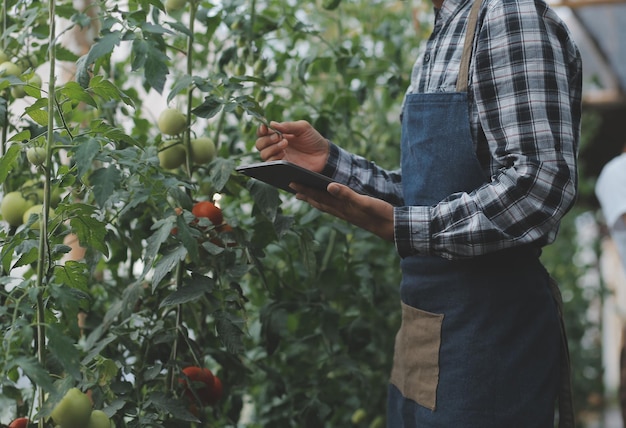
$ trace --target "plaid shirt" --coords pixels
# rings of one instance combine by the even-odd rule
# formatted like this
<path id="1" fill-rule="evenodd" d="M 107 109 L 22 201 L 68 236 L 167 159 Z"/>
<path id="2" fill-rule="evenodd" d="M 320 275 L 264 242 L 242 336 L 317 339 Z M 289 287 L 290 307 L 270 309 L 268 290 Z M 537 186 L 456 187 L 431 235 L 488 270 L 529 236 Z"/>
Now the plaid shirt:
<path id="1" fill-rule="evenodd" d="M 470 125 L 478 158 L 490 182 L 470 193 L 453 194 L 434 206 L 404 206 L 400 171 L 386 171 L 373 163 L 331 144 L 330 155 L 324 173 L 360 192 L 383 199 L 394 205 L 395 243 L 401 257 L 419 253 L 439 256 L 451 259 L 472 257 L 498 250 L 528 244 L 541 247 L 555 240 L 560 220 L 575 201 L 577 182 L 576 159 L 580 132 L 582 69 L 579 53 L 562 21 L 542 0 L 483 0 L 477 26 L 469 79 Z M 436 15 L 433 32 L 415 63 L 408 92 L 454 92 L 460 63 L 467 18 L 473 0 L 446 0 Z"/>

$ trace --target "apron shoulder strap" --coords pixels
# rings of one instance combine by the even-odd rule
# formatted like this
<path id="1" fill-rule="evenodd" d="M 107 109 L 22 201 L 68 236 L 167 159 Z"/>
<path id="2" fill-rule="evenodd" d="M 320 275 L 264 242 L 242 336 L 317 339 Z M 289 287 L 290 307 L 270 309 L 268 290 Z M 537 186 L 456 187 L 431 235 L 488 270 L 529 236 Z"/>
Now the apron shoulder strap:
<path id="1" fill-rule="evenodd" d="M 462 55 L 458 78 L 457 77 L 456 92 L 467 92 L 469 76 L 469 65 L 472 53 L 474 37 L 478 19 L 478 13 L 483 0 L 474 0 L 467 23 L 467 28 Z"/>

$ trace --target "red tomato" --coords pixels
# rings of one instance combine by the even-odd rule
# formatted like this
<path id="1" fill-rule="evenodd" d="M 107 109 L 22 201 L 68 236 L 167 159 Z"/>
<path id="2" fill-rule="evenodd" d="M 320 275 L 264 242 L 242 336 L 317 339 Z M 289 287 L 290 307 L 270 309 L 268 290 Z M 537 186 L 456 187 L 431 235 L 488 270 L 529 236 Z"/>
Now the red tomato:
<path id="1" fill-rule="evenodd" d="M 186 377 L 179 378 L 179 383 L 185 386 L 185 396 L 192 401 L 196 401 L 196 397 L 200 400 L 203 405 L 209 404 L 209 395 L 214 386 L 215 378 L 212 373 L 208 368 L 202 368 L 195 366 L 191 366 L 183 369 L 183 372 Z M 191 380 L 191 385 L 187 382 Z"/>
<path id="2" fill-rule="evenodd" d="M 200 201 L 193 206 L 192 212 L 196 217 L 201 218 L 207 218 L 215 225 L 221 225 L 223 222 L 223 215 L 221 209 L 211 202 L 209 201 Z"/>
<path id="3" fill-rule="evenodd" d="M 17 418 L 10 423 L 9 428 L 27 428 L 29 420 L 28 418 L 24 417 L 19 417 L 21 418 Z"/>
<path id="4" fill-rule="evenodd" d="M 217 403 L 217 402 L 221 400 L 223 393 L 223 386 L 221 380 L 216 376 L 214 376 L 214 383 L 213 388 L 209 391 L 208 396 L 208 404 L 213 405 Z"/>

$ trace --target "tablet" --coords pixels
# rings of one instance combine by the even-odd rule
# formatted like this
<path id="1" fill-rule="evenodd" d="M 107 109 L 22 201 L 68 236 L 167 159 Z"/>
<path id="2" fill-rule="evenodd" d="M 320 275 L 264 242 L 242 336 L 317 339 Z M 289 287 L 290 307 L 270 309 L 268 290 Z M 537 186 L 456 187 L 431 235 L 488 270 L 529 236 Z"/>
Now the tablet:
<path id="1" fill-rule="evenodd" d="M 329 183 L 334 181 L 328 177 L 299 166 L 290 162 L 281 160 L 276 161 L 260 162 L 236 167 L 236 171 L 269 184 L 273 186 L 291 193 L 296 192 L 288 186 L 292 182 L 297 183 L 320 190 L 325 190 Z"/>

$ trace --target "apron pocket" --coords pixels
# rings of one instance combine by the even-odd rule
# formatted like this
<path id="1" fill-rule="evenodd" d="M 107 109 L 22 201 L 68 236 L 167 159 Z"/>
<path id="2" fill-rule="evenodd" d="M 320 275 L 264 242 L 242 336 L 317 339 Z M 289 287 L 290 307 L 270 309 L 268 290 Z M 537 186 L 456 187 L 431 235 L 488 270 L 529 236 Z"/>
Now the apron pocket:
<path id="1" fill-rule="evenodd" d="M 441 341 L 443 314 L 436 314 L 417 309 L 401 302 L 402 314 L 402 321 L 401 326 L 396 336 L 393 363 L 390 382 L 397 387 L 404 397 L 408 398 L 431 410 L 435 410 L 436 404 L 436 394 L 439 377 L 439 353 Z"/>

